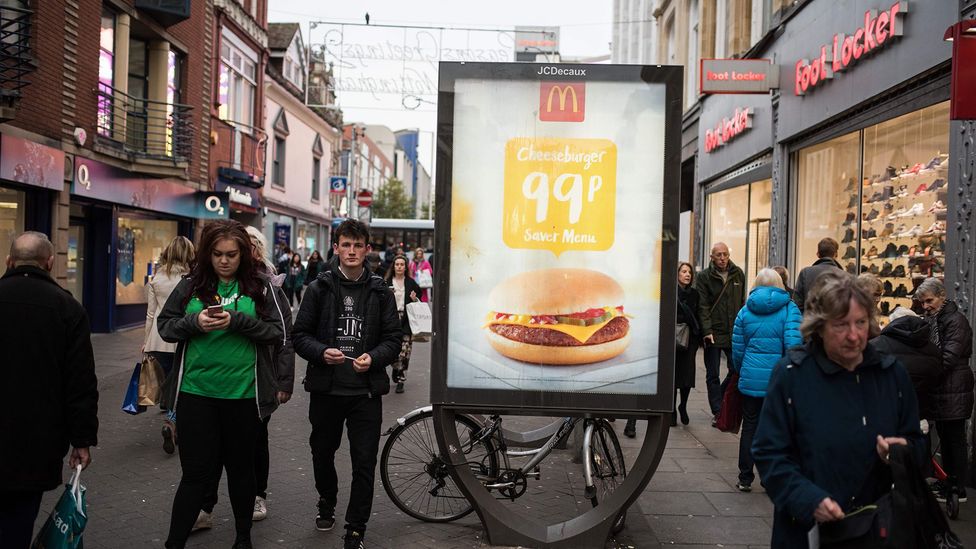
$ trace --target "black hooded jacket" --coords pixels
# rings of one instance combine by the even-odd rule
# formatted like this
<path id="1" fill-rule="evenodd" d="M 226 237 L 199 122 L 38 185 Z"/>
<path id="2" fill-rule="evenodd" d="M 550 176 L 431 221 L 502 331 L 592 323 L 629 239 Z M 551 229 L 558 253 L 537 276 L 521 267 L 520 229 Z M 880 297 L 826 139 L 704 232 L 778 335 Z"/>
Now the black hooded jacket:
<path id="1" fill-rule="evenodd" d="M 328 270 L 319 274 L 318 278 L 308 286 L 293 327 L 293 342 L 296 353 L 309 362 L 303 384 L 306 390 L 312 393 L 327 394 L 333 389 L 334 367 L 325 363 L 323 355 L 326 349 L 335 346 L 338 316 L 336 301 L 337 268 L 333 263 Z M 383 279 L 374 274 L 368 274 L 363 329 L 363 349 L 371 356 L 372 362 L 369 371 L 369 396 L 386 395 L 390 389 L 390 379 L 385 370 L 399 355 L 402 335 L 394 295 Z"/>
<path id="2" fill-rule="evenodd" d="M 955 303 L 947 300 L 937 316 L 927 318 L 932 329 L 931 340 L 937 344 L 941 350 L 944 371 L 939 386 L 935 391 L 933 419 L 944 420 L 967 419 L 972 413 L 974 402 L 974 377 L 969 362 L 972 352 L 972 330 L 967 319 L 959 310 Z"/>
<path id="3" fill-rule="evenodd" d="M 871 341 L 875 349 L 882 353 L 897 358 L 908 372 L 919 402 L 919 417 L 925 419 L 931 419 L 933 414 L 932 403 L 934 390 L 938 387 L 943 368 L 940 349 L 930 340 L 931 331 L 928 323 L 922 318 L 911 316 L 896 319 L 886 326 L 878 337 Z"/>

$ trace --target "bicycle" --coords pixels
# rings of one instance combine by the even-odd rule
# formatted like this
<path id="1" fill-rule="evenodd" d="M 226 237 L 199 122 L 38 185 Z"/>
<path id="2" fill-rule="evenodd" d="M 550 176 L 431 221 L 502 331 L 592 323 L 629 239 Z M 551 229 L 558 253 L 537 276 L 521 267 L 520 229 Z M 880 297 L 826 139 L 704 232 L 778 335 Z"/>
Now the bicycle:
<path id="1" fill-rule="evenodd" d="M 515 500 L 526 492 L 529 478 L 540 479 L 539 465 L 559 443 L 567 438 L 579 422 L 583 422 L 584 497 L 595 507 L 607 498 L 626 477 L 626 466 L 618 438 L 609 422 L 602 418 L 563 418 L 555 432 L 538 448 L 520 451 L 510 450 L 501 429 L 502 418 L 495 414 L 482 421 L 471 415 L 457 414 L 454 421 L 465 463 L 486 490 L 498 492 L 500 499 Z M 451 464 L 439 454 L 434 432 L 432 408 L 428 406 L 410 412 L 383 434 L 388 437 L 381 454 L 380 471 L 384 489 L 397 507 L 411 517 L 428 522 L 448 522 L 462 518 L 473 511 L 473 507 L 450 476 Z M 512 468 L 509 457 L 533 456 L 520 468 Z M 626 509 L 618 516 L 612 532 L 617 533 L 623 528 L 626 518 Z"/>

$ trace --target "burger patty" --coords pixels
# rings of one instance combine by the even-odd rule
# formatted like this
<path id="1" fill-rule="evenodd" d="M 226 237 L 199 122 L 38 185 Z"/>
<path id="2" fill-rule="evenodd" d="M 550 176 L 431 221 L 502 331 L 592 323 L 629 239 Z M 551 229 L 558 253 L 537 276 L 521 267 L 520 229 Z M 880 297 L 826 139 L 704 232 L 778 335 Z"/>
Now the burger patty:
<path id="1" fill-rule="evenodd" d="M 573 346 L 596 345 L 619 339 L 625 335 L 629 328 L 629 322 L 626 317 L 620 316 L 611 320 L 602 328 L 593 334 L 585 343 L 581 343 L 574 337 L 552 329 L 527 327 L 518 325 L 494 324 L 489 327 L 493 332 L 511 340 L 534 345 L 551 346 Z"/>

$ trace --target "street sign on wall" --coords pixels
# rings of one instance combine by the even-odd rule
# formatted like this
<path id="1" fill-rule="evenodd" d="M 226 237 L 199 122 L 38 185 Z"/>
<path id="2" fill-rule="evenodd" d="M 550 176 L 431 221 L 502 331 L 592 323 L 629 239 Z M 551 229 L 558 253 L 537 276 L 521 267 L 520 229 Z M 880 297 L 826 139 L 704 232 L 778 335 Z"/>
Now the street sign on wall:
<path id="1" fill-rule="evenodd" d="M 700 64 L 699 81 L 700 94 L 714 94 L 737 93 L 745 94 L 756 93 L 768 93 L 770 89 L 779 88 L 779 67 L 772 64 L 769 59 L 702 59 Z"/>
<path id="2" fill-rule="evenodd" d="M 347 184 L 347 177 L 343 176 L 331 176 L 330 179 L 330 192 L 334 194 L 342 194 L 346 192 Z"/>

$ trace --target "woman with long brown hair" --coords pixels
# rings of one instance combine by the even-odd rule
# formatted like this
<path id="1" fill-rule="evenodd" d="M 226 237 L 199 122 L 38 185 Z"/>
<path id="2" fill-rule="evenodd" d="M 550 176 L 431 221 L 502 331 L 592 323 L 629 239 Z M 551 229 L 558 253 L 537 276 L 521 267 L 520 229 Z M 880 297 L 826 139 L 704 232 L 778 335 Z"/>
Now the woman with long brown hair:
<path id="1" fill-rule="evenodd" d="M 274 288 L 262 275 L 252 254 L 250 239 L 243 225 L 232 220 L 219 220 L 204 227 L 198 246 L 198 260 L 190 275 L 177 285 L 157 319 L 162 339 L 177 344 L 178 376 L 173 386 L 171 414 L 178 415 L 180 438 L 179 452 L 183 474 L 174 499 L 167 547 L 183 548 L 197 518 L 207 492 L 221 468 L 227 470 L 228 488 L 236 525 L 235 549 L 251 549 L 250 531 L 255 498 L 254 453 L 258 423 L 278 406 L 273 354 L 275 344 L 283 339 L 284 329 L 276 308 Z"/>
<path id="2" fill-rule="evenodd" d="M 402 331 L 401 350 L 397 359 L 392 365 L 392 378 L 396 384 L 395 393 L 404 393 L 405 373 L 407 371 L 412 350 L 412 333 L 405 307 L 408 303 L 420 301 L 422 290 L 418 284 L 407 274 L 407 259 L 403 254 L 395 257 L 386 274 L 386 282 L 393 290 Z"/>

